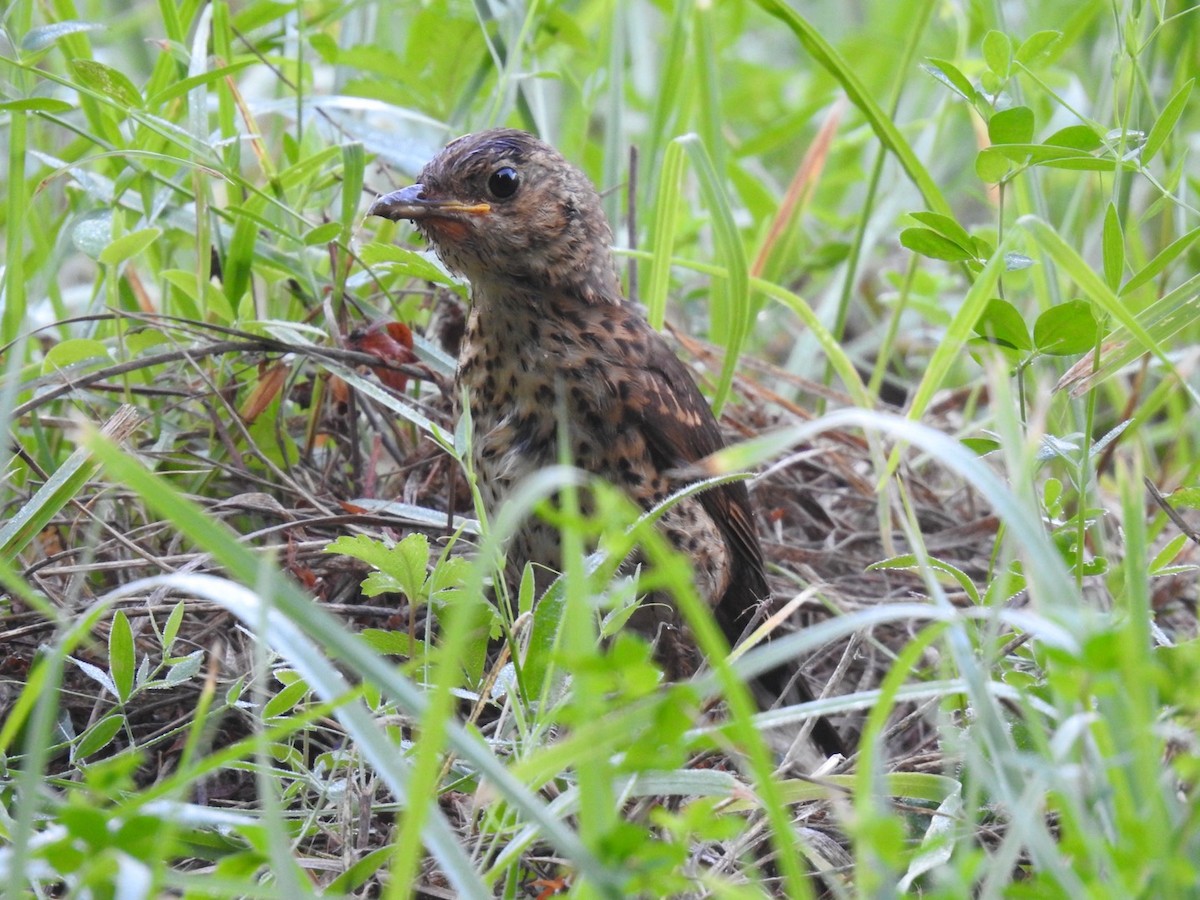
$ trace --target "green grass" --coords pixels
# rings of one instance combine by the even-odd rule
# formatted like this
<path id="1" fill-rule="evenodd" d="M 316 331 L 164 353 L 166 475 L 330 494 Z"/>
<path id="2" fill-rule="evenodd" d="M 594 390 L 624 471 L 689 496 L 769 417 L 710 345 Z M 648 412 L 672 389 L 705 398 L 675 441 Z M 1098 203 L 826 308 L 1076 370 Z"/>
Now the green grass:
<path id="1" fill-rule="evenodd" d="M 12 1 L 0 14 L 0 138 L 5 142 L 0 414 L 8 435 L 0 493 L 0 881 L 7 896 L 534 896 L 560 888 L 578 896 L 1186 896 L 1199 880 L 1195 507 L 1200 506 L 1195 344 L 1200 337 L 1200 208 L 1193 152 L 1199 130 L 1200 11 L 1181 0 L 1002 4 L 701 2 L 200 4 Z M 773 469 L 755 485 L 776 586 L 804 623 L 732 656 L 691 584 L 687 564 L 617 492 L 558 467 L 530 481 L 492 522 L 481 514 L 445 386 L 454 366 L 434 336 L 438 291 L 466 295 L 398 226 L 362 215 L 373 194 L 407 182 L 449 137 L 501 123 L 541 132 L 596 180 L 651 319 L 696 337 L 705 388 L 743 440 L 712 462 L 713 477 Z M 670 589 L 713 665 L 689 684 L 662 686 L 646 642 L 622 630 L 639 590 Z M 552 516 L 575 551 L 548 592 L 504 579 L 503 543 L 526 514 Z M 819 772 L 780 762 L 762 725 L 797 726 L 830 712 L 859 739 L 855 758 Z M 810 659 L 834 690 L 813 704 L 757 714 L 743 677 L 791 658 Z M 404 388 L 352 332 L 397 320 L 416 332 Z M 827 510 L 817 538 L 795 518 L 807 502 Z M 650 561 L 635 579 L 618 565 L 638 543 Z M 829 147 L 803 162 L 824 127 Z"/>

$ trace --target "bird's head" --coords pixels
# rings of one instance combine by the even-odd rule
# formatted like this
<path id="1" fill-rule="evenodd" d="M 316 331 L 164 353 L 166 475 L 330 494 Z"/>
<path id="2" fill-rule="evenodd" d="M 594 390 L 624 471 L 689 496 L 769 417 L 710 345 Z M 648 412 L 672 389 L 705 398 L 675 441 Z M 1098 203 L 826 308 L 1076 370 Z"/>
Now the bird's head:
<path id="1" fill-rule="evenodd" d="M 456 138 L 424 167 L 418 183 L 378 198 L 367 213 L 394 220 L 411 219 L 451 270 L 469 279 L 477 294 L 494 289 L 544 290 L 576 296 L 589 303 L 619 302 L 621 294 L 611 254 L 612 233 L 592 182 L 549 145 L 522 130 L 494 129 Z"/>

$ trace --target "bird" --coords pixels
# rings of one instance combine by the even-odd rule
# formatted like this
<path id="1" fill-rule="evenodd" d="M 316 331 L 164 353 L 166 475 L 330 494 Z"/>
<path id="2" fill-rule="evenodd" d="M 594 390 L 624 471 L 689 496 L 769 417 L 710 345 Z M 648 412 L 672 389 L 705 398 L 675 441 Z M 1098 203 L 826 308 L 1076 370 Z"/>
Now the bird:
<path id="1" fill-rule="evenodd" d="M 643 509 L 650 509 L 687 484 L 678 474 L 726 446 L 721 429 L 690 371 L 623 292 L 612 251 L 613 234 L 592 181 L 553 147 L 523 130 L 496 128 L 458 137 L 436 154 L 421 171 L 418 182 L 375 199 L 367 215 L 412 221 L 449 270 L 470 283 L 470 308 L 458 358 L 455 396 L 466 398 L 473 428 L 472 459 L 485 510 L 493 514 L 520 480 L 560 460 L 560 416 L 572 464 L 620 488 Z M 732 646 L 770 595 L 749 492 L 743 481 L 708 487 L 670 507 L 657 523 L 672 546 L 692 560 L 697 588 Z M 657 658 L 672 681 L 691 676 L 702 660 L 680 614 L 667 599 L 654 596 L 635 615 L 634 626 L 654 639 Z M 533 517 L 513 537 L 508 552 L 520 565 L 530 561 L 561 572 L 560 536 L 555 526 Z M 781 667 L 759 677 L 755 693 L 764 707 L 790 684 L 798 699 L 811 700 L 811 692 L 793 668 Z M 817 718 L 811 736 L 826 754 L 845 753 L 838 732 L 825 718 Z"/>

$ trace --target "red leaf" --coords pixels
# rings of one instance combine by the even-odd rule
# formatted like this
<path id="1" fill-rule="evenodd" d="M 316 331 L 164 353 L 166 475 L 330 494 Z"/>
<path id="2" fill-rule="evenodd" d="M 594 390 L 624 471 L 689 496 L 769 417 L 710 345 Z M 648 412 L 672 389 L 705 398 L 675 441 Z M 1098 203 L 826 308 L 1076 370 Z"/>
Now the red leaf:
<path id="1" fill-rule="evenodd" d="M 417 358 L 412 349 L 413 341 L 410 329 L 402 322 L 393 321 L 376 323 L 365 329 L 357 329 L 350 334 L 347 341 L 348 348 L 360 352 L 369 354 L 385 362 L 395 365 L 416 363 Z M 373 371 L 384 384 L 398 391 L 403 391 L 407 383 L 407 375 L 392 368 L 372 367 Z"/>
<path id="2" fill-rule="evenodd" d="M 246 423 L 252 423 L 266 409 L 279 393 L 291 367 L 284 363 L 276 363 L 260 374 L 260 378 L 243 403 L 239 413 Z"/>

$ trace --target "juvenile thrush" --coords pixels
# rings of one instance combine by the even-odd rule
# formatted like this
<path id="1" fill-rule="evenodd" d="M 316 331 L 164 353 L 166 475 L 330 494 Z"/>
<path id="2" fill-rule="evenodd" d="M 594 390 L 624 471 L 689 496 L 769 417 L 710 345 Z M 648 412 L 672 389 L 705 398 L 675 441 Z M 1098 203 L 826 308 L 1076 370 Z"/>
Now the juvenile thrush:
<path id="1" fill-rule="evenodd" d="M 559 409 L 565 409 L 566 439 L 574 464 L 620 487 L 643 508 L 651 508 L 683 485 L 672 474 L 725 446 L 717 422 L 686 366 L 622 293 L 611 249 L 612 233 L 592 182 L 548 144 L 520 130 L 494 129 L 455 139 L 424 167 L 418 183 L 379 198 L 367 214 L 414 222 L 447 266 L 470 281 L 472 303 L 458 361 L 456 397 L 465 387 L 474 428 L 473 461 L 486 508 L 494 511 L 518 481 L 559 459 Z M 714 487 L 674 505 L 659 519 L 664 535 L 693 562 L 697 586 L 731 644 L 738 641 L 756 609 L 770 598 L 747 486 L 738 482 Z M 634 625 L 656 637 L 656 654 L 670 678 L 689 676 L 700 662 L 695 644 L 668 598 L 650 597 L 639 612 Z M 509 557 L 561 569 L 559 531 L 541 520 L 530 520 L 514 538 Z M 812 698 L 802 679 L 784 667 L 762 677 L 755 694 L 775 697 L 794 679 L 797 699 Z M 814 724 L 813 739 L 827 754 L 843 751 L 837 731 L 823 718 Z"/>

